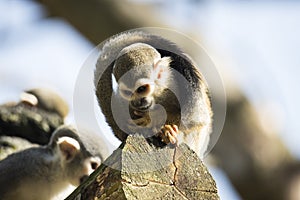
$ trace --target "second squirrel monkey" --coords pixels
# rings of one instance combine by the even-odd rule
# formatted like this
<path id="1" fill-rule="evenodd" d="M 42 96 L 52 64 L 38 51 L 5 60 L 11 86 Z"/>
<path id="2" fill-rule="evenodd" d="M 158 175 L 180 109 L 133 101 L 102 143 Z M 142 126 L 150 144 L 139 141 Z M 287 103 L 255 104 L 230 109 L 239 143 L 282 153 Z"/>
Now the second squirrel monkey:
<path id="1" fill-rule="evenodd" d="M 92 156 L 90 152 L 87 151 L 87 147 L 83 144 L 76 130 L 70 126 L 62 126 L 54 132 L 48 145 L 45 146 L 33 147 L 17 153 L 12 154 L 0 162 L 0 200 L 14 200 L 18 199 L 27 200 L 51 200 L 72 185 L 77 187 L 83 181 L 100 165 L 100 158 L 97 156 Z"/>

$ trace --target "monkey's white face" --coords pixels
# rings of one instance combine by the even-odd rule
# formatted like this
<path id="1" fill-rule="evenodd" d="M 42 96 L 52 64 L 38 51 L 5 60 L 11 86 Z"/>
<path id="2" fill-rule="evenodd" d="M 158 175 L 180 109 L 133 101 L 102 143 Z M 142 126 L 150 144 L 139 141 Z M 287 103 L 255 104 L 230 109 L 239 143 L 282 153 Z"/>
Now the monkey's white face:
<path id="1" fill-rule="evenodd" d="M 119 83 L 119 93 L 121 97 L 128 101 L 130 106 L 135 110 L 140 111 L 146 111 L 150 109 L 155 104 L 153 94 L 155 90 L 155 85 L 154 81 L 149 80 L 151 79 L 142 78 L 142 79 L 137 80 L 133 88 L 130 88 L 127 86 L 122 82 Z"/>
<path id="2" fill-rule="evenodd" d="M 135 111 L 140 112 L 145 112 L 152 108 L 156 104 L 155 100 L 161 93 L 164 89 L 168 87 L 169 80 L 171 79 L 171 74 L 169 65 L 172 60 L 168 57 L 154 59 L 152 64 L 143 66 L 138 66 L 134 67 L 128 72 L 119 79 L 118 84 L 118 91 L 120 96 L 129 102 L 130 107 Z M 115 69 L 119 69 L 117 65 Z"/>

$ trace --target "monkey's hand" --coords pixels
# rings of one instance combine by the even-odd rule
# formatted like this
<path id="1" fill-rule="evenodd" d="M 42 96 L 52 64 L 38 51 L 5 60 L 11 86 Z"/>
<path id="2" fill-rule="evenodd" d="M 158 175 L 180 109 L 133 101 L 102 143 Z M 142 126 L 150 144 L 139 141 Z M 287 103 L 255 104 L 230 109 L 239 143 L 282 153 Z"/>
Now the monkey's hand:
<path id="1" fill-rule="evenodd" d="M 149 128 L 156 128 L 156 130 L 164 124 L 166 116 L 164 116 L 164 113 L 160 113 L 162 112 L 158 109 L 155 109 L 151 110 L 144 112 L 134 110 L 131 115 L 132 119 L 129 120 L 130 127 L 131 126 L 138 126 L 142 128 L 144 127 Z"/>
<path id="2" fill-rule="evenodd" d="M 143 127 L 146 127 L 151 121 L 150 117 L 148 116 L 150 115 L 145 115 L 145 116 L 140 118 L 134 119 L 129 120 L 129 122 L 131 125 L 135 125 Z"/>
<path id="3" fill-rule="evenodd" d="M 163 127 L 157 135 L 158 136 L 162 139 L 163 142 L 167 144 L 169 143 L 173 144 L 177 144 L 178 141 L 177 136 L 179 132 L 178 127 L 177 125 L 164 125 Z"/>
<path id="4" fill-rule="evenodd" d="M 131 119 L 128 120 L 128 128 L 132 131 L 136 131 L 134 132 L 141 130 L 139 129 L 145 128 L 150 124 L 151 120 L 148 112 L 143 113 L 141 112 L 138 113 L 138 116 L 136 112 L 134 112 Z"/>

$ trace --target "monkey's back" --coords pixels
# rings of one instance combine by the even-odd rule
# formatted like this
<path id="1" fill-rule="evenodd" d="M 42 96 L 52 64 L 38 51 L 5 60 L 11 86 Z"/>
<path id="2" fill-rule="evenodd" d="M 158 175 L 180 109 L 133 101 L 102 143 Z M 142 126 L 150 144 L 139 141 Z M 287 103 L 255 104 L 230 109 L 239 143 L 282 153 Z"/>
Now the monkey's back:
<path id="1" fill-rule="evenodd" d="M 49 150 L 42 147 L 35 147 L 37 148 L 32 148 L 16 153 L 12 154 L 0 162 L 0 194 L 1 200 L 20 199 L 30 199 L 32 200 L 38 197 L 34 197 L 41 192 L 39 185 L 43 182 L 49 184 L 46 179 L 50 177 L 45 177 L 45 179 L 41 181 L 41 177 L 45 176 L 46 172 L 52 169 L 44 166 L 49 166 L 49 162 L 52 160 L 47 160 L 44 156 L 49 154 Z M 31 197 L 30 192 L 33 192 Z M 47 164 L 44 163 L 47 162 Z"/>

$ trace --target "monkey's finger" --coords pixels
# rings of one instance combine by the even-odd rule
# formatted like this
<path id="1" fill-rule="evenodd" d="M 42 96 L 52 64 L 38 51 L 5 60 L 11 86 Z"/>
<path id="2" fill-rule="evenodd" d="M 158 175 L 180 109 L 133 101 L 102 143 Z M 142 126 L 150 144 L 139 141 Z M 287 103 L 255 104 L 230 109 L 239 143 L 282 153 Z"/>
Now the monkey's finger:
<path id="1" fill-rule="evenodd" d="M 176 144 L 178 141 L 176 136 L 177 135 L 172 132 L 170 132 L 169 139 L 172 144 Z"/>
<path id="2" fill-rule="evenodd" d="M 167 129 L 166 133 L 168 134 L 168 137 L 170 141 L 172 144 L 176 144 L 178 140 L 177 141 L 177 137 L 178 129 L 176 125 L 171 125 L 173 126 L 169 125 L 165 125 L 166 130 Z"/>
<path id="3" fill-rule="evenodd" d="M 176 144 L 177 142 L 177 141 L 176 137 L 173 137 L 169 132 L 168 137 L 171 144 Z"/>
<path id="4" fill-rule="evenodd" d="M 171 125 L 166 125 L 165 124 L 164 129 L 168 130 L 172 130 L 172 129 Z"/>
<path id="5" fill-rule="evenodd" d="M 176 125 L 172 125 L 172 129 L 177 133 L 179 132 L 178 126 Z"/>
<path id="6" fill-rule="evenodd" d="M 166 131 L 165 133 L 167 137 L 171 144 L 176 144 L 177 142 L 177 138 L 172 135 L 174 134 L 169 131 Z"/>
<path id="7" fill-rule="evenodd" d="M 174 130 L 173 126 L 169 125 L 165 125 L 165 129 L 174 137 L 178 136 L 177 135 L 176 129 Z"/>

